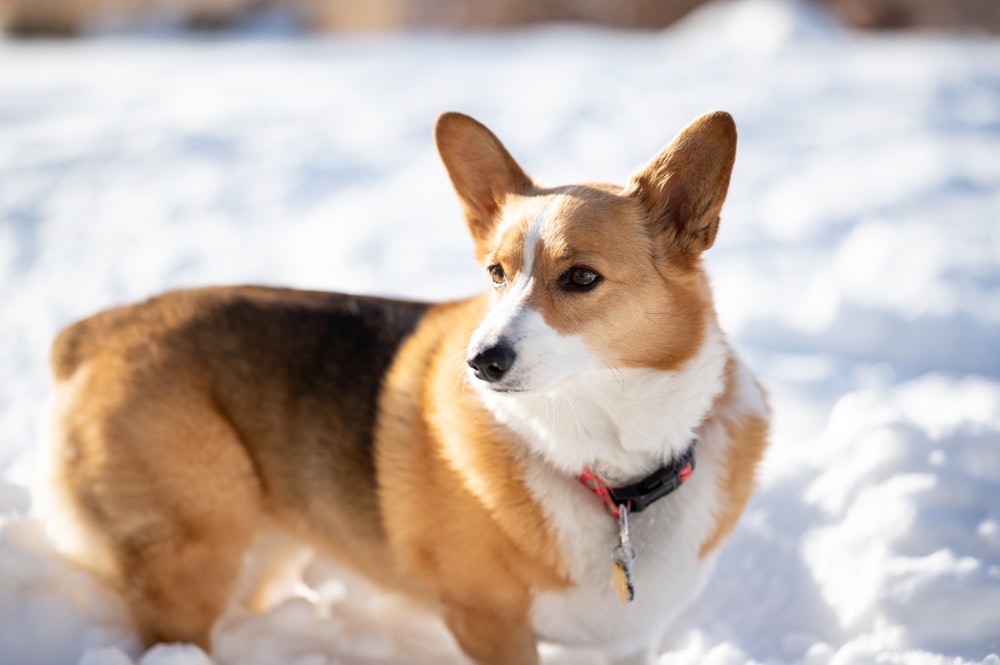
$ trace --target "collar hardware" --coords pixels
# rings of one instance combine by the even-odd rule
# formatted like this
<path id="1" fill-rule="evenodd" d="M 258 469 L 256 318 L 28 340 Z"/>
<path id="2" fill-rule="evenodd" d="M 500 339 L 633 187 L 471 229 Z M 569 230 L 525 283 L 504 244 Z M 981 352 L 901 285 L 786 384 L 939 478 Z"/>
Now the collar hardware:
<path id="1" fill-rule="evenodd" d="M 618 487 L 611 487 L 591 469 L 585 468 L 579 476 L 580 482 L 589 490 L 601 498 L 610 515 L 618 520 L 623 505 L 629 512 L 637 513 L 676 490 L 691 477 L 695 466 L 694 455 L 696 439 L 684 453 L 648 476 L 635 483 Z"/>

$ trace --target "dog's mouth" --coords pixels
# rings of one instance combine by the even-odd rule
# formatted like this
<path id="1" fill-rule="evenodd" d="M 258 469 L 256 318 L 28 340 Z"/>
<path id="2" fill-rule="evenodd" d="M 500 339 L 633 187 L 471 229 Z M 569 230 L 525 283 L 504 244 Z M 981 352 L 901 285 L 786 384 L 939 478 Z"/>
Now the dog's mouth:
<path id="1" fill-rule="evenodd" d="M 474 370 L 470 368 L 466 375 L 466 379 L 471 386 L 476 390 L 483 393 L 501 395 L 511 395 L 511 396 L 528 394 L 536 391 L 520 382 L 515 380 L 515 377 L 511 376 L 499 381 L 493 381 L 487 380 L 477 374 Z"/>
<path id="2" fill-rule="evenodd" d="M 484 386 L 493 392 L 503 394 L 522 394 L 530 391 L 515 387 L 503 386 L 499 386 L 492 384 L 487 384 Z"/>
<path id="3" fill-rule="evenodd" d="M 517 394 L 531 392 L 524 387 L 514 384 L 486 380 L 479 376 L 474 371 L 470 370 L 467 374 L 467 379 L 474 388 L 492 393 L 503 394 Z"/>

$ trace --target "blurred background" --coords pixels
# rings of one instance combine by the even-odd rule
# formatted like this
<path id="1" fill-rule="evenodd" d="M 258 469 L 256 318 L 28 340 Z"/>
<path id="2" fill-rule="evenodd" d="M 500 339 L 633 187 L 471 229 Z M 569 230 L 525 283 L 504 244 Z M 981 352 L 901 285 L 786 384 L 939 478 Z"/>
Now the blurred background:
<path id="1" fill-rule="evenodd" d="M 698 114 L 717 107 L 733 113 L 741 138 L 718 241 L 706 255 L 721 324 L 770 392 L 775 414 L 773 440 L 750 508 L 721 554 L 716 574 L 698 603 L 664 636 L 662 664 L 804 663 L 814 665 L 999 663 L 1000 578 L 1000 0 L 497 0 L 0 0 L 0 526 L 0 663 L 7 665 L 273 665 L 459 663 L 461 659 L 441 626 L 317 562 L 293 596 L 261 616 L 233 613 L 222 622 L 211 657 L 188 646 L 144 654 L 114 595 L 57 558 L 33 512 L 49 391 L 48 346 L 61 327 L 101 309 L 176 288 L 248 282 L 428 299 L 459 298 L 488 288 L 430 134 L 435 119 L 444 110 L 466 111 L 492 128 L 528 173 L 545 185 L 593 181 L 622 183 Z M 597 655 L 549 648 L 545 664 L 600 665 Z"/>
<path id="2" fill-rule="evenodd" d="M 194 29 L 222 30 L 236 27 L 264 13 L 281 12 L 304 30 L 326 32 L 398 30 L 418 27 L 477 28 L 511 27 L 544 22 L 581 22 L 622 28 L 653 29 L 665 28 L 708 0 L 369 0 L 365 3 L 351 0 L 0 0 L 4 28 L 13 36 L 70 35 L 110 26 L 140 25 L 152 21 L 168 21 Z M 1000 31 L 1000 7 L 994 0 L 810 0 L 834 13 L 845 25 L 863 29 L 939 28 Z"/>

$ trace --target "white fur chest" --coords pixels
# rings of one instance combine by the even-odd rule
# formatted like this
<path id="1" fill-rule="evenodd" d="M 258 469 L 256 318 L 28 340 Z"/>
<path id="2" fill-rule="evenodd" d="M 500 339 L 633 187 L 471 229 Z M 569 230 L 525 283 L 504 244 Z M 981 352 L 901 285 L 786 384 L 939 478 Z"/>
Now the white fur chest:
<path id="1" fill-rule="evenodd" d="M 636 599 L 624 608 L 613 586 L 611 554 L 618 543 L 618 526 L 599 499 L 576 481 L 554 473 L 543 462 L 533 466 L 528 476 L 531 487 L 555 529 L 572 586 L 566 591 L 538 593 L 532 605 L 532 623 L 542 640 L 570 645 L 593 647 L 615 657 L 644 652 L 654 645 L 670 620 L 698 595 L 711 569 L 712 560 L 699 558 L 700 550 L 714 526 L 714 516 L 719 499 L 717 477 L 719 466 L 713 442 L 703 441 L 698 444 L 695 473 L 690 480 L 673 493 L 630 518 L 630 530 L 637 557 L 633 568 Z"/>

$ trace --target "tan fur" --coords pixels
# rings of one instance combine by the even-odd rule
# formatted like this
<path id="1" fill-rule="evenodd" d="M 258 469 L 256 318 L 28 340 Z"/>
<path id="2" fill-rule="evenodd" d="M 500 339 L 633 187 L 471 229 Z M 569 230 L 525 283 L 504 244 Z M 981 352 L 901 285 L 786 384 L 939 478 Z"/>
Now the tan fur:
<path id="1" fill-rule="evenodd" d="M 63 552 L 119 587 L 146 642 L 184 640 L 210 647 L 210 629 L 235 591 L 244 556 L 262 526 L 277 525 L 289 535 L 440 612 L 465 652 L 481 664 L 535 664 L 538 659 L 530 613 L 535 593 L 564 590 L 571 584 L 554 528 L 529 488 L 522 462 L 526 452 L 518 436 L 498 423 L 469 386 L 465 355 L 470 338 L 496 298 L 490 295 L 435 305 L 253 286 L 180 291 L 96 315 L 64 330 L 53 345 L 52 362 L 57 388 L 51 470 L 53 534 Z M 435 128 L 439 149 L 457 191 L 483 266 L 502 264 L 511 275 L 525 269 L 524 233 L 531 220 L 545 213 L 553 219 L 537 242 L 527 303 L 557 332 L 580 335 L 609 367 L 675 369 L 697 353 L 714 312 L 698 254 L 712 244 L 734 154 L 735 134 L 728 114 L 708 115 L 697 121 L 623 188 L 602 184 L 543 190 L 534 184 L 486 127 L 460 114 L 445 114 Z M 750 493 L 753 471 L 763 451 L 767 423 L 758 417 L 744 417 L 732 375 L 714 409 L 730 414 L 721 515 L 702 555 L 714 549 L 731 530 Z M 557 285 L 567 269 L 582 264 L 601 273 L 603 288 L 570 297 Z M 283 545 L 272 553 L 289 572 L 297 559 Z M 265 584 L 249 596 L 258 608 L 269 592 Z"/>
<path id="2" fill-rule="evenodd" d="M 483 298 L 438 308 L 401 350 L 383 394 L 383 416 L 378 433 L 380 492 L 392 549 L 402 555 L 399 563 L 418 577 L 431 582 L 446 607 L 445 619 L 468 654 L 485 663 L 534 663 L 534 639 L 527 621 L 531 589 L 553 589 L 565 585 L 553 536 L 527 490 L 508 433 L 498 428 L 465 385 L 464 353 L 459 354 L 486 306 Z M 423 401 L 413 401 L 413 394 L 422 394 Z"/>
<path id="3" fill-rule="evenodd" d="M 511 278 L 521 271 L 521 246 L 508 237 L 520 233 L 529 219 L 542 215 L 545 208 L 558 202 L 562 207 L 552 215 L 561 222 L 547 228 L 536 249 L 529 304 L 543 315 L 547 323 L 563 334 L 583 334 L 590 349 L 603 354 L 607 366 L 674 369 L 690 358 L 701 344 L 701 334 L 691 326 L 705 320 L 711 308 L 711 297 L 699 254 L 713 244 L 735 157 L 736 129 L 728 113 L 709 113 L 696 120 L 634 176 L 625 188 L 597 184 L 549 189 L 536 187 L 493 134 L 468 117 L 457 115 L 443 117 L 435 129 L 441 152 L 462 204 L 483 265 L 502 264 Z M 602 288 L 584 294 L 568 293 L 557 286 L 560 276 L 572 266 L 590 266 L 604 277 Z"/>
<path id="4" fill-rule="evenodd" d="M 725 472 L 719 488 L 723 498 L 722 509 L 712 534 L 701 547 L 700 556 L 705 558 L 718 548 L 735 527 L 754 489 L 756 478 L 755 472 L 763 458 L 768 441 L 769 423 L 760 413 L 749 414 L 738 412 L 739 398 L 736 391 L 733 362 L 727 368 L 727 388 L 717 401 L 713 411 L 729 416 L 723 419 L 723 425 L 729 440 L 724 459 Z"/>
<path id="5" fill-rule="evenodd" d="M 78 373 L 63 416 L 63 437 L 54 468 L 61 492 L 72 497 L 74 513 L 89 527 L 89 549 L 75 554 L 100 561 L 101 571 L 122 587 L 143 638 L 150 643 L 161 640 L 184 640 L 208 647 L 208 629 L 224 608 L 239 572 L 242 555 L 253 537 L 260 500 L 259 482 L 238 437 L 202 394 L 187 392 L 185 382 L 199 382 L 195 367 L 174 375 L 158 365 L 155 352 L 147 355 L 129 344 L 123 349 L 98 352 Z M 66 357 L 57 355 L 55 365 L 65 369 Z"/>
<path id="6" fill-rule="evenodd" d="M 441 156 L 461 202 L 470 232 L 480 251 L 488 245 L 502 209 L 508 205 L 508 197 L 538 192 L 531 180 L 514 160 L 496 137 L 489 131 L 479 131 L 481 124 L 463 114 L 444 114 L 435 125 L 435 139 Z M 477 258 L 483 260 L 483 255 L 478 253 Z"/>
<path id="7" fill-rule="evenodd" d="M 703 321 L 710 305 L 703 274 L 696 270 L 672 268 L 656 256 L 643 205 L 633 197 L 607 186 L 589 185 L 560 192 L 563 203 L 558 219 L 566 222 L 552 226 L 538 244 L 534 269 L 535 285 L 529 298 L 530 304 L 542 313 L 547 323 L 563 334 L 582 334 L 589 348 L 600 354 L 606 365 L 616 367 L 654 367 L 658 369 L 674 369 L 690 358 L 701 344 L 701 333 L 691 329 L 692 323 Z M 554 286 L 565 271 L 576 265 L 588 266 L 601 274 L 604 280 L 601 288 L 584 294 L 568 293 Z"/>
<path id="8" fill-rule="evenodd" d="M 255 347 L 272 337 L 275 346 L 294 342 L 277 336 L 278 330 L 249 335 L 239 330 L 241 321 L 221 322 L 218 312 L 247 303 L 301 307 L 315 306 L 312 294 L 276 290 L 235 288 L 177 292 L 134 306 L 105 312 L 65 330 L 53 346 L 53 366 L 58 382 L 60 434 L 52 460 L 56 492 L 77 516 L 83 535 L 74 540 L 90 547 L 68 547 L 69 553 L 86 564 L 94 556 L 111 563 L 100 570 L 122 586 L 141 633 L 148 642 L 183 639 L 207 646 L 209 629 L 234 590 L 243 555 L 265 514 L 324 551 L 392 585 L 392 568 L 379 525 L 373 487 L 351 487 L 365 480 L 346 463 L 343 477 L 305 479 L 295 476 L 294 458 L 281 444 L 301 426 L 321 437 L 335 436 L 340 425 L 322 417 L 301 424 L 287 419 L 302 416 L 265 401 L 268 393 L 287 393 L 279 378 L 257 373 L 281 347 Z M 338 462 L 311 457 L 307 464 Z"/>

